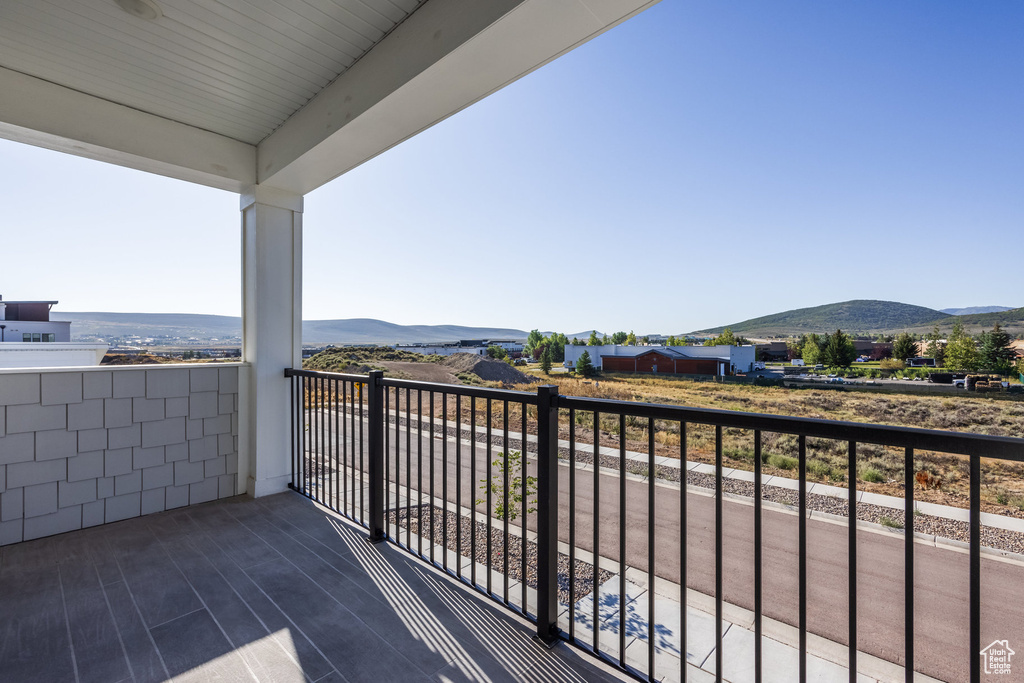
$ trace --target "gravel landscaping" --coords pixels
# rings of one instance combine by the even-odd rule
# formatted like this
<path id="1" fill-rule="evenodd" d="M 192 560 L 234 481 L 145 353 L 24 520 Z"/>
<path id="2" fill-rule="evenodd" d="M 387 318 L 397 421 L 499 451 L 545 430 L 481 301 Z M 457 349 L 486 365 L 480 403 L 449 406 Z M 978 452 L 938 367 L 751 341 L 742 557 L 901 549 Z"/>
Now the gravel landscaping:
<path id="1" fill-rule="evenodd" d="M 488 533 L 486 519 L 482 521 L 478 518 L 475 525 L 475 534 L 471 535 L 472 521 L 468 516 L 433 506 L 434 520 L 430 535 L 436 545 L 444 545 L 444 533 L 447 528 L 447 549 L 458 552 L 462 557 L 469 558 L 472 552 L 472 540 L 475 536 L 476 549 L 475 561 L 487 567 L 487 541 Z M 421 518 L 425 526 L 430 526 L 430 505 L 420 505 L 388 511 L 387 523 L 409 530 L 414 537 L 419 534 Z M 504 571 L 504 544 L 503 521 L 493 518 L 490 536 L 492 545 L 491 568 L 500 573 Z M 523 543 L 521 538 L 510 534 L 508 546 L 508 574 L 510 582 L 522 580 Z M 593 566 L 576 558 L 574 597 L 578 600 L 589 595 L 593 586 Z M 569 557 L 559 552 L 558 561 L 558 600 L 569 605 Z M 537 561 L 537 545 L 531 541 L 526 541 L 526 584 L 535 589 L 537 585 L 536 571 Z M 613 576 L 612 572 L 601 570 L 598 576 L 599 583 L 603 583 Z M 461 525 L 461 549 L 457 544 L 457 525 Z M 486 575 L 478 574 L 478 583 L 486 586 Z M 502 590 L 501 585 L 492 587 L 497 594 Z M 398 533 L 397 538 L 404 541 L 404 534 Z M 429 549 L 424 547 L 424 554 L 429 554 Z M 412 543 L 415 547 L 417 540 L 413 537 Z M 510 589 L 510 593 L 516 595 L 520 594 Z"/>

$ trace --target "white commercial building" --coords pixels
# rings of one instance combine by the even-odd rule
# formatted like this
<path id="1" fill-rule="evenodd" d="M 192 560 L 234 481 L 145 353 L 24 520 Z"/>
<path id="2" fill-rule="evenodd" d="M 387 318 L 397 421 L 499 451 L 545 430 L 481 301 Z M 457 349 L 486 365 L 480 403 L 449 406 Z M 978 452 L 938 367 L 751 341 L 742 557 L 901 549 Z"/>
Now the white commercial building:
<path id="1" fill-rule="evenodd" d="M 595 368 L 604 370 L 605 360 L 609 358 L 635 359 L 652 354 L 679 360 L 706 361 L 716 361 L 715 372 L 693 372 L 692 374 L 710 374 L 722 375 L 753 371 L 755 356 L 755 346 L 679 346 L 575 345 L 565 345 L 565 367 L 573 369 L 583 352 L 587 352 Z M 616 371 L 652 372 L 650 368 L 634 363 L 633 368 L 626 368 L 627 363 L 613 363 Z M 663 359 L 661 365 L 648 363 L 657 373 L 659 367 L 661 372 L 674 373 L 676 369 L 674 363 L 671 370 L 665 370 L 666 365 Z M 706 363 L 695 364 L 702 368 L 709 367 Z M 690 371 L 678 374 L 691 374 Z"/>

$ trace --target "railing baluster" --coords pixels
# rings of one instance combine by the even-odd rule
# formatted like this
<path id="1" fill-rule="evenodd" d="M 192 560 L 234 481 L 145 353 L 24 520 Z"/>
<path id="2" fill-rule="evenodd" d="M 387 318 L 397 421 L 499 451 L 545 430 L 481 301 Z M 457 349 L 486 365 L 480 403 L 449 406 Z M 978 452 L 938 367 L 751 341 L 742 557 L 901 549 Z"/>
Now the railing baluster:
<path id="1" fill-rule="evenodd" d="M 298 421 L 296 418 L 296 395 L 298 382 L 293 378 L 289 385 L 289 397 L 290 401 L 289 406 L 291 421 L 290 429 L 291 433 L 290 446 L 292 450 L 291 454 L 292 464 L 290 483 L 290 488 L 295 489 L 296 480 L 297 464 L 296 456 L 297 450 L 297 427 Z"/>
<path id="2" fill-rule="evenodd" d="M 503 452 L 504 456 L 503 471 L 503 505 L 504 515 L 502 557 L 503 561 L 503 601 L 505 605 L 509 605 L 509 569 L 508 554 L 511 511 L 509 507 L 509 490 L 510 482 L 509 471 L 510 465 L 509 446 L 508 401 L 503 401 Z M 525 508 L 527 502 L 524 498 L 519 508 Z"/>
<path id="3" fill-rule="evenodd" d="M 360 516 L 358 520 L 365 525 L 366 519 L 363 515 L 367 514 L 365 495 L 366 487 L 364 480 L 367 471 L 366 464 L 364 459 L 367 448 L 367 444 L 364 438 L 364 425 L 366 412 L 364 401 L 364 383 L 359 383 L 359 467 L 358 474 L 359 480 L 358 485 L 354 478 L 356 474 L 354 471 L 353 486 L 358 486 L 359 492 L 359 500 Z"/>
<path id="4" fill-rule="evenodd" d="M 625 668 L 626 598 L 626 536 L 625 532 L 627 511 L 626 510 L 626 479 L 625 414 L 620 412 L 619 417 L 619 555 L 619 666 Z"/>
<path id="5" fill-rule="evenodd" d="M 485 401 L 486 413 L 486 488 L 486 581 L 486 594 L 493 595 L 492 586 L 493 565 L 492 558 L 492 520 L 493 516 L 492 489 L 492 402 L 490 398 Z"/>
<path id="6" fill-rule="evenodd" d="M 390 387 L 383 387 L 384 407 L 383 411 L 384 465 L 385 525 L 385 537 L 390 536 L 390 530 L 391 524 L 387 516 L 392 508 L 391 500 L 391 458 L 390 437 L 391 403 L 390 398 L 391 392 Z"/>
<path id="7" fill-rule="evenodd" d="M 461 483 L 462 479 L 462 429 L 461 406 L 461 395 L 456 394 L 455 410 L 456 418 L 456 515 L 457 519 L 456 526 L 456 544 L 458 551 L 456 555 L 456 574 L 461 580 L 463 576 L 462 543 L 462 513 L 461 509 L 462 503 Z"/>
<path id="8" fill-rule="evenodd" d="M 523 614 L 528 616 L 527 569 L 527 546 L 528 512 L 526 502 L 529 498 L 528 493 L 528 475 L 529 459 L 528 455 L 527 414 L 527 403 L 521 403 L 521 430 L 520 435 L 521 457 L 521 476 L 523 507 L 521 545 L 521 604 Z"/>
<path id="9" fill-rule="evenodd" d="M 595 654 L 600 654 L 600 604 L 599 581 L 600 547 L 600 447 L 600 415 L 598 411 L 594 411 L 593 442 L 593 469 L 594 473 L 593 494 L 593 563 L 594 567 L 592 576 L 593 614 L 593 650 Z"/>
<path id="10" fill-rule="evenodd" d="M 981 577 L 980 546 L 981 524 L 980 519 L 981 474 L 980 459 L 979 455 L 971 455 L 970 460 L 970 487 L 969 572 L 969 593 L 970 649 L 969 654 L 971 683 L 981 683 L 981 598 L 980 581 Z"/>
<path id="11" fill-rule="evenodd" d="M 431 390 L 429 393 L 429 402 L 430 404 L 429 413 L 429 494 L 428 499 L 429 509 L 429 531 L 428 535 L 430 552 L 430 560 L 433 565 L 435 561 L 435 546 L 436 544 L 434 536 L 435 524 L 434 500 L 435 492 L 435 445 L 434 441 L 435 429 L 434 418 L 435 420 L 435 393 Z"/>
<path id="12" fill-rule="evenodd" d="M 308 444 L 310 437 L 307 433 L 310 423 L 308 411 L 308 385 L 305 378 L 302 378 L 302 385 L 301 390 L 302 398 L 302 402 L 301 406 L 303 419 L 302 424 L 302 446 L 300 458 L 301 480 L 301 491 L 304 495 L 308 495 L 308 489 L 306 480 L 308 468 L 307 457 Z"/>
<path id="13" fill-rule="evenodd" d="M 715 582 L 715 612 L 716 646 L 715 650 L 716 666 L 716 681 L 721 681 L 723 676 L 723 605 L 724 601 L 723 594 L 723 472 L 722 429 L 721 425 L 716 425 L 715 434 Z"/>
<path id="14" fill-rule="evenodd" d="M 655 459 L 655 422 L 653 418 L 648 419 L 648 461 L 648 592 L 648 681 L 655 681 L 655 583 L 656 579 L 655 564 L 655 483 L 657 477 Z"/>
<path id="15" fill-rule="evenodd" d="M 471 472 L 470 481 L 470 515 L 471 519 L 470 532 L 471 576 L 471 584 L 477 588 L 476 547 L 476 500 L 474 495 L 476 482 L 476 397 L 471 398 L 470 417 L 470 468 Z"/>
<path id="16" fill-rule="evenodd" d="M 343 404 L 341 392 L 342 383 L 335 379 L 334 384 L 334 390 L 335 404 L 333 413 L 334 421 L 335 454 L 334 471 L 335 509 L 341 511 L 341 494 L 344 482 L 341 465 L 342 457 L 341 421 L 340 417 Z"/>
<path id="17" fill-rule="evenodd" d="M 904 629 L 905 639 L 905 680 L 909 683 L 913 683 L 914 675 L 914 491 L 913 487 L 915 479 L 914 456 L 914 449 L 908 447 L 905 451 L 905 509 L 904 532 L 905 577 L 904 581 L 905 601 Z"/>
<path id="18" fill-rule="evenodd" d="M 340 509 L 343 514 L 348 515 L 349 466 L 348 462 L 349 444 L 348 424 L 349 420 L 348 402 L 348 382 L 342 380 L 341 385 L 341 413 L 340 417 L 341 427 L 341 452 L 340 456 L 341 462 L 341 498 Z"/>
<path id="19" fill-rule="evenodd" d="M 406 438 L 406 549 L 412 552 L 411 535 L 412 489 L 411 466 L 412 462 L 411 455 L 411 435 L 412 431 L 411 410 L 411 390 L 406 388 L 405 402 L 406 416 L 405 434 Z"/>
<path id="20" fill-rule="evenodd" d="M 422 390 L 417 390 L 417 436 L 418 440 L 417 449 L 417 522 L 418 526 L 417 547 L 418 554 L 422 559 L 423 555 L 422 543 L 423 539 L 423 427 Z"/>
<path id="21" fill-rule="evenodd" d="M 570 408 L 569 413 L 569 543 L 569 598 L 570 612 L 568 621 L 569 627 L 569 642 L 575 642 L 576 595 L 575 590 L 576 579 L 575 562 L 575 522 L 576 518 L 575 505 L 576 501 L 575 488 L 576 455 L 575 442 L 575 410 Z"/>
<path id="22" fill-rule="evenodd" d="M 688 471 L 687 422 L 680 422 L 680 484 L 679 507 L 680 529 L 680 552 L 679 556 L 680 572 L 680 681 L 684 683 L 688 680 L 687 661 L 687 636 L 688 632 L 687 611 L 688 594 L 687 567 L 688 520 L 687 509 L 687 477 Z"/>
<path id="23" fill-rule="evenodd" d="M 850 441 L 849 445 L 848 466 L 848 572 L 848 636 L 849 644 L 848 667 L 850 683 L 857 683 L 857 532 L 857 483 L 857 469 L 856 465 L 857 455 L 856 442 Z"/>
<path id="24" fill-rule="evenodd" d="M 448 439 L 448 392 L 442 392 L 442 501 L 443 505 L 442 520 L 443 559 L 442 564 L 444 570 L 448 571 Z"/>
<path id="25" fill-rule="evenodd" d="M 763 654 L 762 643 L 762 607 L 763 589 L 762 524 L 762 439 L 760 430 L 754 430 L 754 437 L 754 595 L 755 664 L 755 683 L 762 683 L 762 658 Z"/>
<path id="26" fill-rule="evenodd" d="M 798 465 L 799 475 L 798 484 L 799 494 L 798 510 L 799 514 L 798 523 L 798 537 L 799 625 L 799 683 L 806 683 L 807 677 L 807 549 L 806 542 L 807 520 L 806 476 L 806 435 L 798 435 Z"/>

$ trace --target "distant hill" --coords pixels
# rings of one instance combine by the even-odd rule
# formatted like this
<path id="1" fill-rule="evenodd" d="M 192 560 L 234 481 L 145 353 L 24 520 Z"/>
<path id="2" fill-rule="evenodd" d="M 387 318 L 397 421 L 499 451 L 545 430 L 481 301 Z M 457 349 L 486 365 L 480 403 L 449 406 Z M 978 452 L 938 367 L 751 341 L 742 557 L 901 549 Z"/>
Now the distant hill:
<path id="1" fill-rule="evenodd" d="M 72 320 L 72 333 L 75 338 L 86 336 L 113 337 L 136 336 L 145 337 L 195 337 L 202 340 L 241 337 L 241 317 L 188 314 L 119 313 L 99 312 L 71 312 L 53 311 L 52 320 Z M 526 339 L 527 333 L 519 329 L 458 326 L 454 325 L 401 325 L 373 319 L 308 320 L 303 322 L 303 344 L 360 344 L 435 343 L 468 339 Z"/>
<path id="2" fill-rule="evenodd" d="M 957 316 L 979 314 L 1001 312 L 1012 310 L 1012 307 L 998 306 L 976 306 L 974 307 L 941 309 L 941 312 L 951 315 Z"/>
<path id="3" fill-rule="evenodd" d="M 1005 331 L 1014 335 L 1024 334 L 1024 307 L 1011 309 L 1001 311 L 958 316 L 967 331 L 973 334 L 983 331 L 991 330 L 994 325 L 998 322 Z M 953 321 L 958 318 L 949 318 L 942 321 L 937 321 L 943 334 L 951 329 Z M 926 326 L 930 329 L 933 326 Z M 916 332 L 921 330 L 911 330 Z"/>
<path id="4" fill-rule="evenodd" d="M 693 335 L 718 335 L 728 326 L 734 333 L 750 337 L 782 336 L 828 332 L 839 329 L 852 334 L 867 334 L 890 333 L 924 325 L 930 326 L 936 322 L 951 317 L 937 310 L 895 302 L 868 300 L 854 300 L 808 308 L 797 309 L 740 322 L 725 326 L 692 332 Z"/>

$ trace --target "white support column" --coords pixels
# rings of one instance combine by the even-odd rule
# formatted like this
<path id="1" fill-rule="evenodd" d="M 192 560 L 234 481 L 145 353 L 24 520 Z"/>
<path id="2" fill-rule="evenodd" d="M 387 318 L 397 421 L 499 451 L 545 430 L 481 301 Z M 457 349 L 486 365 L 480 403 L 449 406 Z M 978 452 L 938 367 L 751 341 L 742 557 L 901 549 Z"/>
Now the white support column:
<path id="1" fill-rule="evenodd" d="M 290 480 L 290 381 L 284 377 L 284 369 L 301 367 L 302 196 L 257 185 L 242 194 L 243 360 L 252 365 L 241 385 L 239 473 L 239 488 L 257 497 L 284 491 Z"/>

